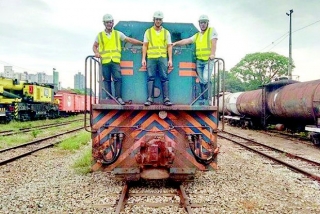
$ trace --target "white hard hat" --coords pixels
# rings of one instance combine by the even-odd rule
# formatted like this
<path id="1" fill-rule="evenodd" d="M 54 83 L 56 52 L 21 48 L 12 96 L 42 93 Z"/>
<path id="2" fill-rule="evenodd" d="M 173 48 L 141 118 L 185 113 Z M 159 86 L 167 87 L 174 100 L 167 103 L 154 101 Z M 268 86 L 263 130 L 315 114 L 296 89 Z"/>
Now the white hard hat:
<path id="1" fill-rule="evenodd" d="M 154 18 L 158 18 L 163 19 L 163 13 L 160 11 L 156 11 L 153 16 Z"/>
<path id="2" fill-rule="evenodd" d="M 113 19 L 112 15 L 108 14 L 105 14 L 103 17 L 103 22 L 109 21 L 113 21 Z"/>
<path id="3" fill-rule="evenodd" d="M 200 16 L 198 21 L 209 21 L 209 17 L 206 15 L 202 15 Z"/>

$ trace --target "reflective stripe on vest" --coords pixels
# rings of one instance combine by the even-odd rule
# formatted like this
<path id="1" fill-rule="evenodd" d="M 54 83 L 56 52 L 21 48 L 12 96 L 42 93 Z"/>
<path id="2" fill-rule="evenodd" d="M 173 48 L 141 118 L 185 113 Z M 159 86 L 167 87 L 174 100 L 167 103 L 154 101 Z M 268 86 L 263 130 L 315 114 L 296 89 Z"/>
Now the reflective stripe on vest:
<path id="1" fill-rule="evenodd" d="M 99 51 L 101 58 L 102 64 L 104 64 L 108 63 L 112 60 L 113 62 L 120 63 L 121 53 L 121 44 L 119 32 L 115 30 L 114 29 L 111 33 L 111 35 L 109 39 L 104 31 L 100 32 L 98 38 L 99 47 Z"/>
<path id="2" fill-rule="evenodd" d="M 148 45 L 147 54 L 147 58 L 152 58 L 167 57 L 167 43 L 166 39 L 167 37 L 167 33 L 170 33 L 165 29 L 163 27 L 159 34 L 156 31 L 152 26 L 151 28 L 147 30 L 147 37 L 149 42 Z"/>
<path id="3" fill-rule="evenodd" d="M 208 60 L 211 53 L 211 49 L 212 45 L 210 37 L 211 33 L 213 29 L 212 28 L 208 28 L 202 35 L 202 40 L 200 40 L 201 36 L 201 32 L 198 32 L 196 36 L 196 58 L 202 60 Z"/>

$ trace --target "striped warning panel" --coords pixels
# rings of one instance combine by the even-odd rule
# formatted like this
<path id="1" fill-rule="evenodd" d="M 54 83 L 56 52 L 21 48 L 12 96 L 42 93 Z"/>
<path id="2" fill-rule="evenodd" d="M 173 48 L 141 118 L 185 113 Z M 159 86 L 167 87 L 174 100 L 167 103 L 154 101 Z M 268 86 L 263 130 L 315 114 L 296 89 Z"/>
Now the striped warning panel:
<path id="1" fill-rule="evenodd" d="M 109 165 L 104 166 L 100 164 L 96 168 L 102 167 L 105 170 L 112 170 L 115 168 L 121 168 L 136 167 L 135 155 L 140 147 L 141 139 L 148 134 L 161 134 L 165 135 L 167 141 L 171 143 L 176 155 L 173 166 L 177 168 L 190 168 L 195 167 L 201 170 L 206 170 L 207 167 L 197 162 L 188 146 L 189 144 L 187 137 L 188 134 L 197 134 L 201 135 L 201 146 L 205 149 L 210 149 L 212 144 L 218 139 L 215 132 L 213 131 L 217 129 L 217 118 L 216 111 L 187 111 L 175 110 L 167 111 L 167 116 L 163 120 L 159 116 L 159 111 L 155 110 L 129 110 L 93 109 L 92 125 L 92 129 L 96 131 L 92 136 L 93 144 L 93 156 L 96 162 L 101 164 L 101 158 L 110 156 L 114 151 L 111 145 L 113 135 L 116 133 L 123 133 L 124 137 L 121 154 L 117 161 Z"/>

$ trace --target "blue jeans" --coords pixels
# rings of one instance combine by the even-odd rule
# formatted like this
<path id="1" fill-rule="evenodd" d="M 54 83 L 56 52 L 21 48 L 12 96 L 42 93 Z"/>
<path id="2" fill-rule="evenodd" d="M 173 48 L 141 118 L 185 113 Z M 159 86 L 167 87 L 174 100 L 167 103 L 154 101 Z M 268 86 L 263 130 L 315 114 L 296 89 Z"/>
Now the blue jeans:
<path id="1" fill-rule="evenodd" d="M 159 75 L 162 83 L 168 81 L 168 71 L 167 69 L 168 65 L 167 58 L 161 57 L 159 58 L 148 58 L 147 62 L 147 66 L 148 82 L 151 81 L 155 81 L 155 79 L 157 72 L 157 70 Z"/>
<path id="2" fill-rule="evenodd" d="M 207 61 L 199 60 L 196 61 L 197 70 L 197 74 L 201 84 L 207 84 L 207 83 L 212 80 L 210 79 L 212 74 L 214 62 L 210 60 Z M 209 65 L 208 66 L 208 61 L 209 61 Z"/>
<path id="3" fill-rule="evenodd" d="M 111 74 L 113 79 L 115 88 L 115 97 L 121 97 L 121 91 L 122 79 L 120 65 L 119 63 L 116 63 L 112 61 L 106 64 L 102 64 L 102 75 L 104 80 L 102 81 L 104 82 L 105 90 L 112 94 L 111 89 Z M 108 98 L 108 95 L 107 96 Z"/>

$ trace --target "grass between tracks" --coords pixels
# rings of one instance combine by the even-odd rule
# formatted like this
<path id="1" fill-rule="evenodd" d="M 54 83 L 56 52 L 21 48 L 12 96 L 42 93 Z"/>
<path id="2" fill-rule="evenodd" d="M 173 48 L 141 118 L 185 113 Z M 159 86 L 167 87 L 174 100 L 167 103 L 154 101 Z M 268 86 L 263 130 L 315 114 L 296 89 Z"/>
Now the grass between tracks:
<path id="1" fill-rule="evenodd" d="M 88 145 L 88 141 L 89 143 L 91 137 L 89 133 L 85 131 L 81 131 L 80 133 L 76 135 L 61 142 L 58 146 L 58 148 L 60 148 L 64 150 L 68 150 L 73 151 L 78 150 L 82 148 L 86 145 Z M 89 173 L 91 169 L 92 151 L 91 146 L 88 148 L 84 148 L 83 151 L 82 155 L 78 158 L 76 159 L 72 166 L 78 174 L 85 174 Z"/>

